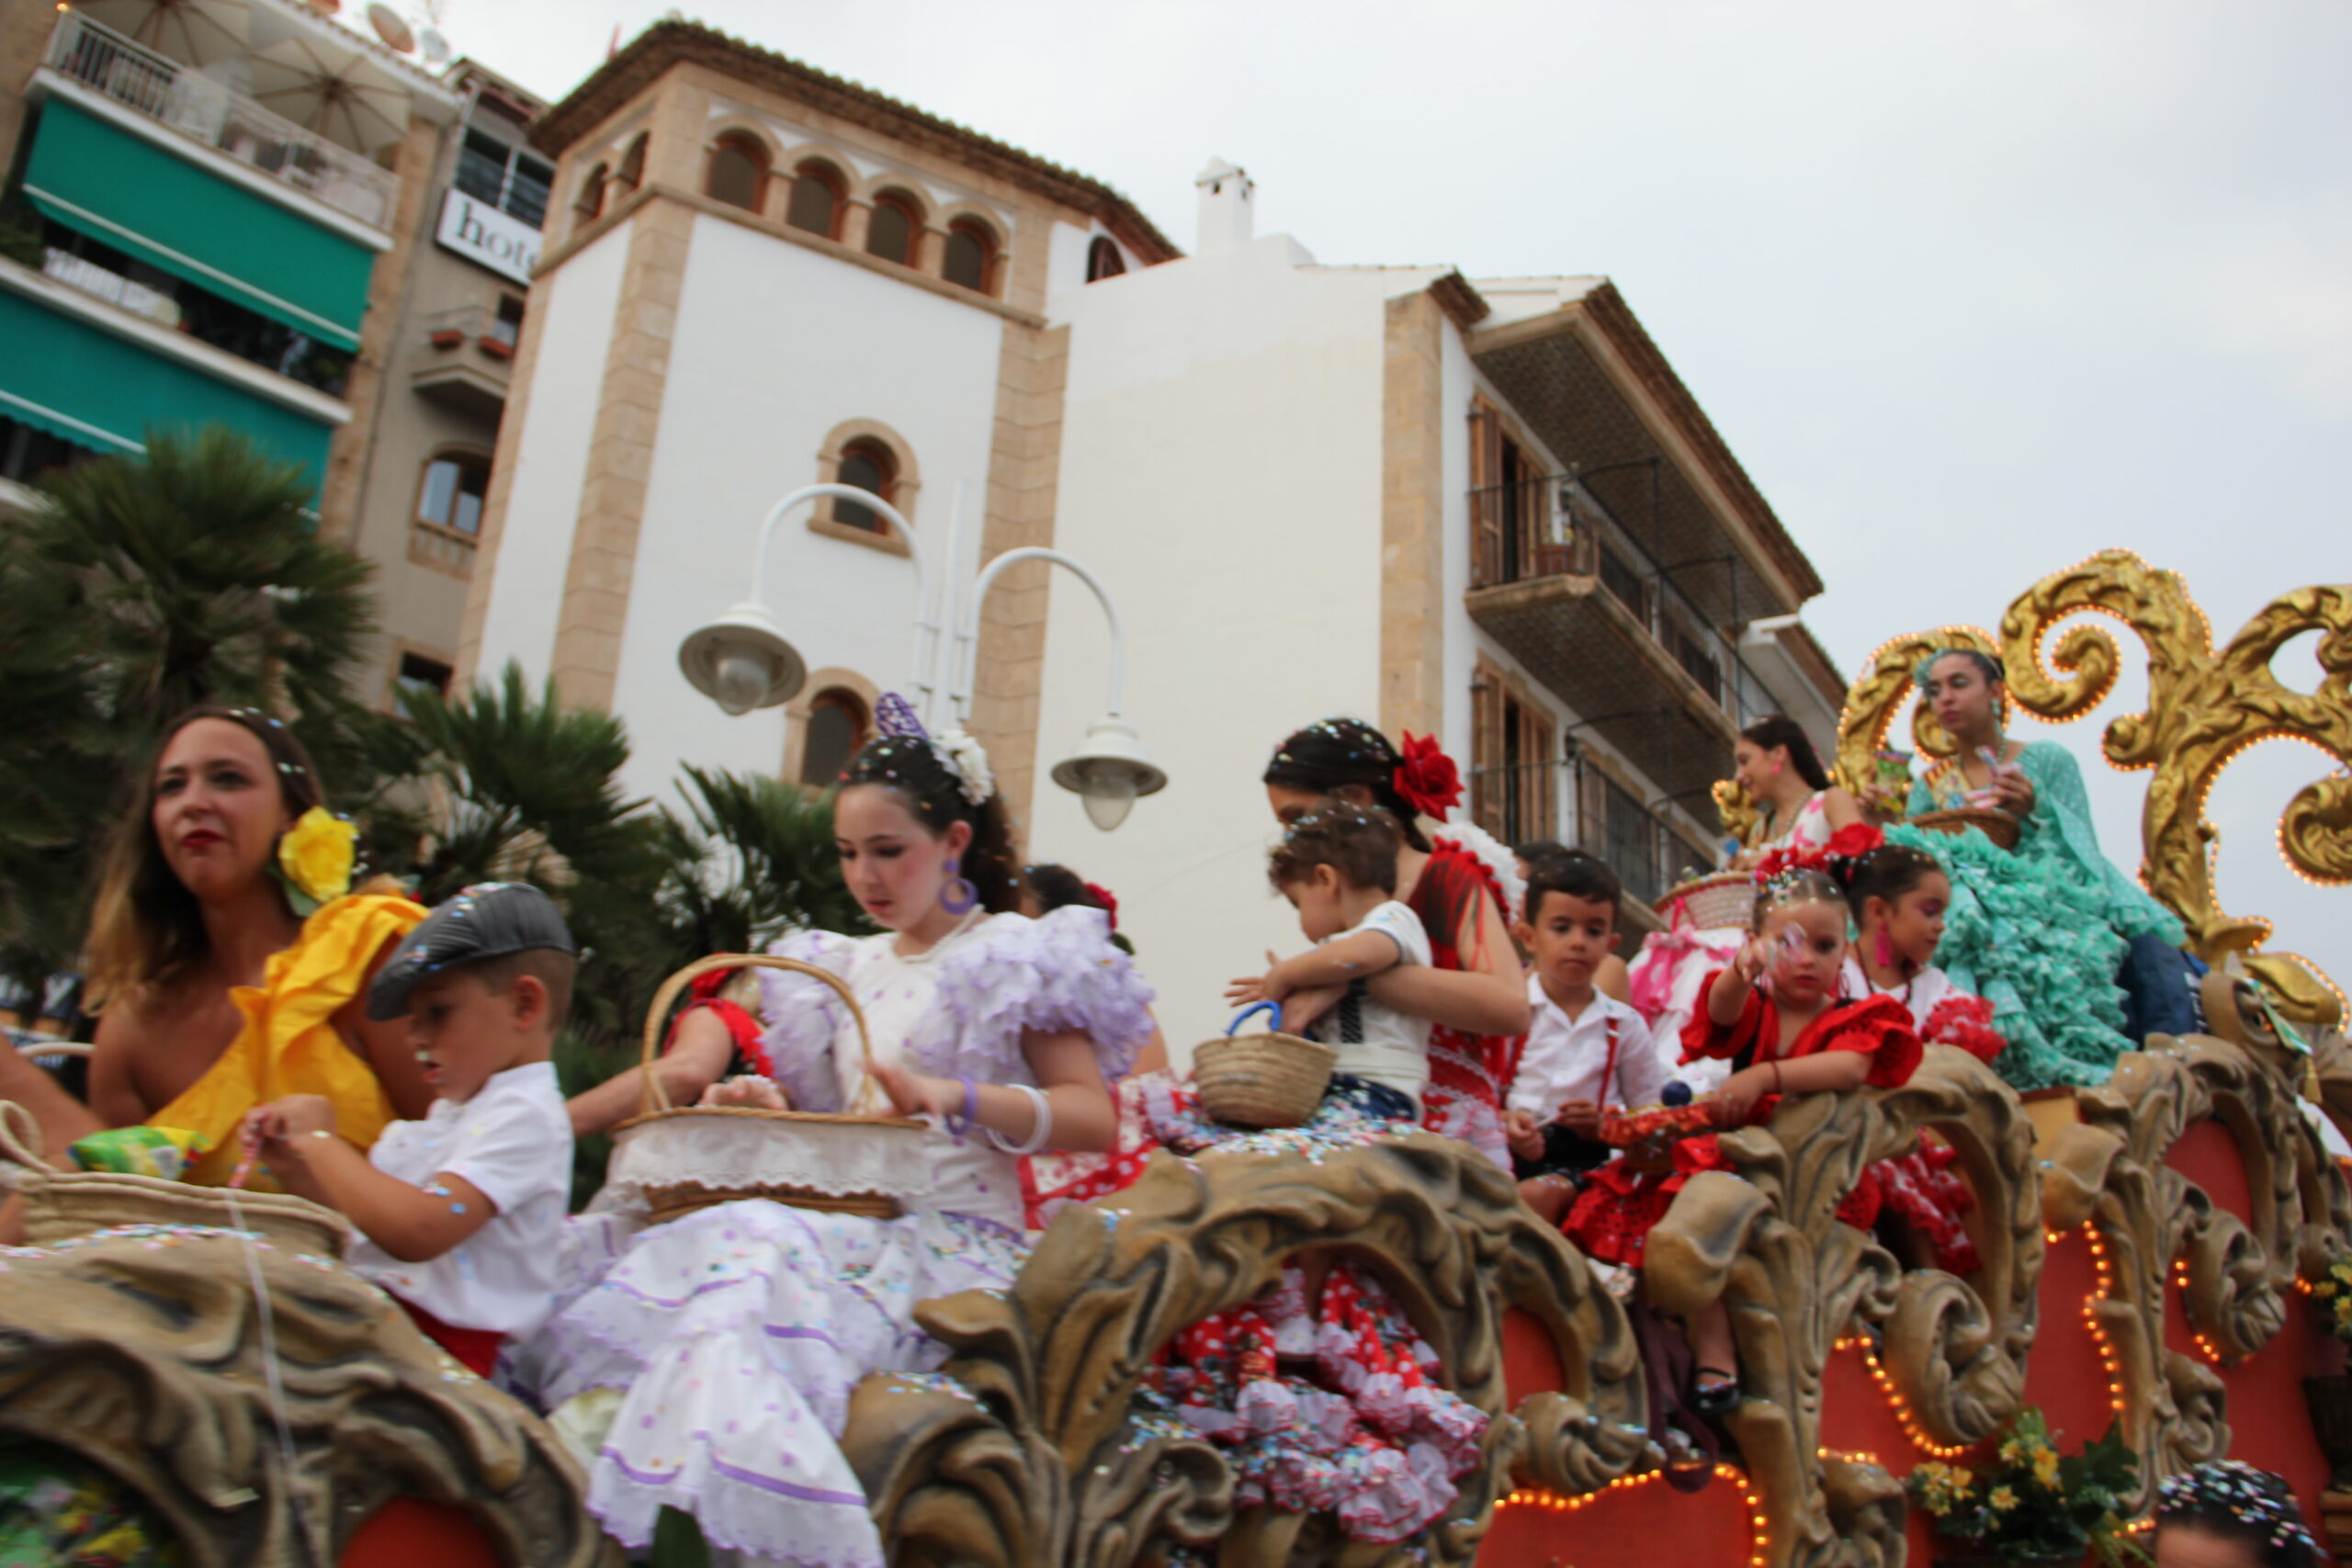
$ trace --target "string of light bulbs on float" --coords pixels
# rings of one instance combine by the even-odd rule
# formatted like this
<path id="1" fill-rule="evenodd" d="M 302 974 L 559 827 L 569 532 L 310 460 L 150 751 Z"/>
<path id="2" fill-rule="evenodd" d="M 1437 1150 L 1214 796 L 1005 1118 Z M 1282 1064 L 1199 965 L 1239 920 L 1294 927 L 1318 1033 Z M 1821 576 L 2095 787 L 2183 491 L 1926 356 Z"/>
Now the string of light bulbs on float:
<path id="1" fill-rule="evenodd" d="M 765 604 L 769 555 L 779 523 L 797 507 L 828 497 L 854 502 L 888 521 L 918 576 L 910 696 L 925 724 L 937 725 L 944 694 L 952 724 L 967 720 L 973 688 L 980 607 L 1004 570 L 1026 562 L 1041 562 L 1069 570 L 1091 590 L 1105 615 L 1111 638 L 1106 713 L 1090 724 L 1079 749 L 1050 770 L 1053 782 L 1080 796 L 1090 820 L 1105 832 L 1121 825 L 1136 799 L 1165 788 L 1168 775 L 1148 759 L 1136 730 L 1122 717 L 1125 655 L 1123 626 L 1111 595 L 1087 566 L 1058 551 L 1034 546 L 1012 549 L 991 558 L 959 593 L 954 576 L 960 546 L 962 488 L 959 483 L 947 530 L 947 568 L 936 581 L 912 525 L 886 500 L 859 487 L 831 481 L 801 487 L 775 502 L 763 523 L 756 549 L 750 597 L 684 637 L 679 648 L 679 664 L 688 682 L 732 716 L 788 702 L 806 683 L 808 665 Z"/>

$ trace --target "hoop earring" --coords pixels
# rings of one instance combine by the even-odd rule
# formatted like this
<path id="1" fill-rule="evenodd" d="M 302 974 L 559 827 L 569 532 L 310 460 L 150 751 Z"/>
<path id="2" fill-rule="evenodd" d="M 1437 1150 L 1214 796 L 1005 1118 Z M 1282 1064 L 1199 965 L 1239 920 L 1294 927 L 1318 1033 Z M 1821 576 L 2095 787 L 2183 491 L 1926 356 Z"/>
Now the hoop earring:
<path id="1" fill-rule="evenodd" d="M 947 864 L 947 879 L 941 889 L 940 903 L 948 913 L 959 917 L 969 913 L 978 903 L 978 890 L 970 881 L 960 874 L 960 857 L 951 857 Z"/>

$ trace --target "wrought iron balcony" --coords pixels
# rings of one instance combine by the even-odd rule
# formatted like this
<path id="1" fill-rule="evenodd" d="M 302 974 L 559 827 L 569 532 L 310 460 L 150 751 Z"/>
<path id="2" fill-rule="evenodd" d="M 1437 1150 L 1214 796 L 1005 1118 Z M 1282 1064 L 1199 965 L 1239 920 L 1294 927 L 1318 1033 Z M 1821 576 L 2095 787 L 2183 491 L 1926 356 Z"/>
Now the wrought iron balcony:
<path id="1" fill-rule="evenodd" d="M 1654 906 L 1662 893 L 1695 868 L 1713 868 L 1713 852 L 1586 758 L 1550 760 L 1476 769 L 1469 776 L 1472 819 L 1508 845 L 1554 839 L 1602 859 L 1616 872 L 1628 894 L 1643 907 L 1620 922 L 1627 930 L 1657 929 Z"/>
<path id="2" fill-rule="evenodd" d="M 1686 592 L 1573 476 L 1549 476 L 1470 492 L 1474 566 L 1466 606 L 1474 619 L 1585 721 L 1679 799 L 1723 775 L 1737 729 L 1775 710 L 1772 694 Z"/>
<path id="3" fill-rule="evenodd" d="M 45 64 L 51 69 L 201 145 L 228 155 L 379 231 L 389 230 L 399 183 L 392 175 L 337 143 L 267 110 L 222 85 L 74 12 L 62 14 L 52 32 Z"/>

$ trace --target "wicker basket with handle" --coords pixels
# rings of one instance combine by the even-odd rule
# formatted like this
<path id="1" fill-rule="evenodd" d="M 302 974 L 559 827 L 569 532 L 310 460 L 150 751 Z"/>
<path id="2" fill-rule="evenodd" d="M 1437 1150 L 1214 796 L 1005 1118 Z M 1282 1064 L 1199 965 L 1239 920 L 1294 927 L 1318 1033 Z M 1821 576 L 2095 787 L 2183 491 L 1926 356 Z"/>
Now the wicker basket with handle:
<path id="1" fill-rule="evenodd" d="M 30 1245 L 50 1246 L 99 1230 L 127 1225 L 188 1225 L 247 1231 L 298 1252 L 336 1258 L 344 1257 L 350 1235 L 346 1220 L 335 1211 L 290 1194 L 226 1189 L 136 1174 L 59 1169 L 49 1165 L 40 1152 L 41 1136 L 31 1114 L 16 1102 L 0 1102 L 0 1157 L 24 1168 L 16 1188 L 25 1201 L 25 1235 Z"/>
<path id="2" fill-rule="evenodd" d="M 1235 1019 L 1226 1035 L 1197 1046 L 1193 1057 L 1193 1083 L 1204 1110 L 1219 1122 L 1264 1129 L 1295 1127 L 1311 1119 L 1327 1089 L 1339 1055 L 1333 1048 L 1278 1031 L 1241 1036 L 1236 1032 L 1243 1022 L 1259 1012 L 1280 1013 L 1279 1004 L 1269 1001 L 1252 1005 Z"/>
<path id="3" fill-rule="evenodd" d="M 1976 807 L 1962 807 L 1922 813 L 1906 818 L 1908 826 L 1955 836 L 1973 827 L 1978 829 L 1997 847 L 2005 851 L 2015 851 L 2021 836 L 2021 822 L 2007 811 Z"/>
<path id="4" fill-rule="evenodd" d="M 649 1010 L 642 1044 L 643 1087 L 640 1113 L 617 1126 L 606 1187 L 622 1194 L 640 1196 L 656 1224 L 719 1203 L 758 1198 L 808 1209 L 888 1219 L 929 1186 L 929 1157 L 922 1145 L 925 1122 L 899 1115 L 775 1111 L 749 1107 L 673 1107 L 652 1069 L 667 1010 L 692 980 L 714 970 L 752 966 L 811 975 L 841 996 L 856 1025 L 865 1062 L 873 1061 L 870 1032 L 860 1005 L 842 980 L 816 965 L 767 954 L 717 954 L 690 964 L 666 980 Z"/>
<path id="5" fill-rule="evenodd" d="M 1679 905 L 1692 929 L 1701 931 L 1728 928 L 1747 929 L 1752 921 L 1757 894 L 1754 879 L 1745 871 L 1721 873 L 1679 883 L 1660 897 L 1658 908 L 1672 924 Z"/>

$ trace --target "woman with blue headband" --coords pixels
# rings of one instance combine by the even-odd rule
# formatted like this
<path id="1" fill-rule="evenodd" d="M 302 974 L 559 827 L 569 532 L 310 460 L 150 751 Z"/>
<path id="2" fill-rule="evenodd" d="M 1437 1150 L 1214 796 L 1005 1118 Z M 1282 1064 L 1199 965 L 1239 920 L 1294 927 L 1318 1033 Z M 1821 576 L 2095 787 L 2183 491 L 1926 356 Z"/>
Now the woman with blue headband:
<path id="1" fill-rule="evenodd" d="M 1930 656 L 1914 672 L 1920 697 L 1955 742 L 1954 751 L 1915 781 L 1907 802 L 1910 814 L 1967 807 L 2005 810 L 2022 824 L 2017 851 L 2008 854 L 1975 834 L 1956 839 L 1898 827 L 1888 837 L 1929 851 L 1945 863 L 1954 884 L 1954 900 L 1938 961 L 1960 986 L 1993 1002 L 1997 1030 L 2011 1043 L 1996 1067 L 2019 1089 L 2104 1083 L 2118 1057 L 2153 1032 L 2188 1033 L 2195 1026 L 2181 921 L 2101 852 L 2082 775 L 2072 751 L 2053 741 L 2021 742 L 2007 737 L 2005 673 L 1998 660 L 1974 649 L 1945 649 Z"/>

